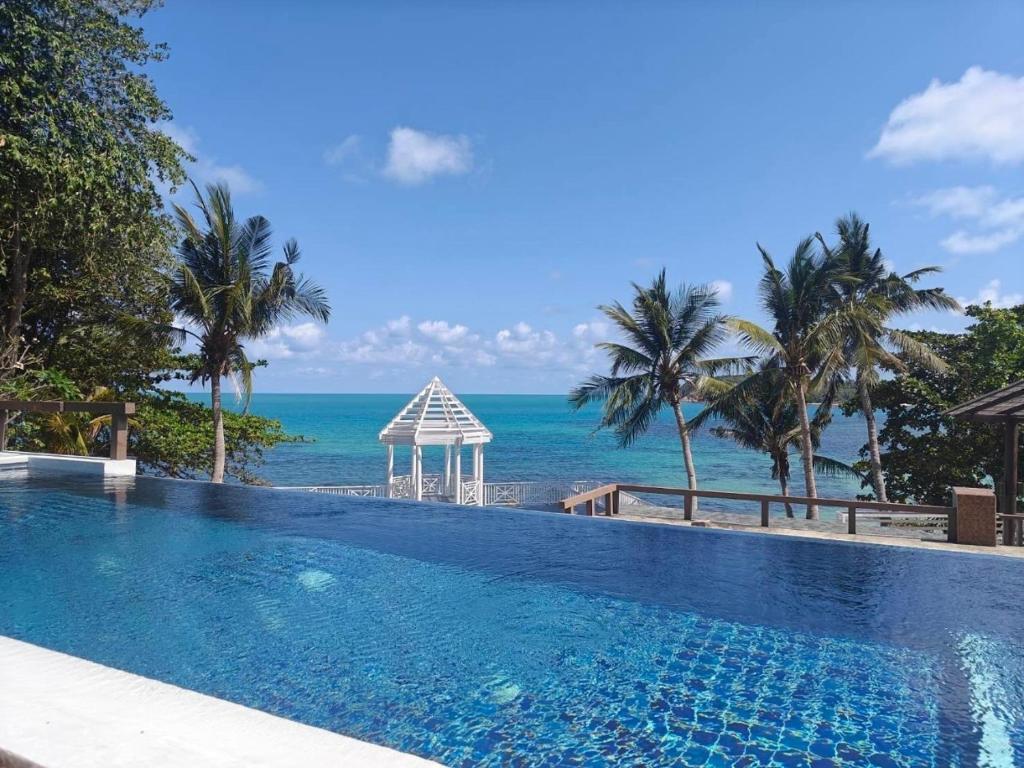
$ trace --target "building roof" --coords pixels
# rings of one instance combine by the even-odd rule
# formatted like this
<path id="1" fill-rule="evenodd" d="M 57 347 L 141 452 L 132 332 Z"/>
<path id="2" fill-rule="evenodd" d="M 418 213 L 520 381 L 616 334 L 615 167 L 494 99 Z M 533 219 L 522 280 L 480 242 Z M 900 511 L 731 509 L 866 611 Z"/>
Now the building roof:
<path id="1" fill-rule="evenodd" d="M 944 415 L 968 420 L 981 421 L 1024 421 L 1024 379 L 998 390 L 987 393 L 967 402 L 958 405 L 945 411 Z"/>
<path id="2" fill-rule="evenodd" d="M 471 444 L 486 443 L 492 441 L 492 434 L 446 386 L 436 375 L 392 420 L 380 433 L 379 440 L 386 444 L 426 445 Z"/>

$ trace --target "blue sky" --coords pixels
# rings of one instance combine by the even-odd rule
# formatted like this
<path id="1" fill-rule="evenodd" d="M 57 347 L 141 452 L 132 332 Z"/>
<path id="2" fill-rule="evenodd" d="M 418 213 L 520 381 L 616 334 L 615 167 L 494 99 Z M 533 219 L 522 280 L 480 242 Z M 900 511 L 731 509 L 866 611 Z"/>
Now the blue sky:
<path id="1" fill-rule="evenodd" d="M 335 314 L 326 328 L 297 321 L 249 348 L 272 363 L 258 374 L 257 390 L 269 392 L 409 392 L 437 374 L 461 392 L 562 392 L 603 362 L 592 346 L 607 334 L 595 305 L 629 296 L 629 281 L 647 281 L 664 264 L 673 282 L 719 282 L 728 312 L 760 320 L 754 291 L 760 268 L 755 242 L 784 259 L 807 233 L 829 231 L 837 216 L 854 209 L 871 222 L 874 239 L 901 272 L 930 263 L 946 268 L 938 281 L 961 299 L 1024 304 L 1024 46 L 1024 3 L 357 3 L 170 0 L 142 21 L 150 39 L 170 44 L 170 58 L 151 72 L 175 116 L 166 129 L 196 154 L 195 179 L 230 181 L 239 213 L 267 215 L 281 241 L 294 235 L 303 249 L 303 269 L 328 289 Z M 906 326 L 951 329 L 964 325 L 959 316 L 927 316 L 906 319 Z"/>

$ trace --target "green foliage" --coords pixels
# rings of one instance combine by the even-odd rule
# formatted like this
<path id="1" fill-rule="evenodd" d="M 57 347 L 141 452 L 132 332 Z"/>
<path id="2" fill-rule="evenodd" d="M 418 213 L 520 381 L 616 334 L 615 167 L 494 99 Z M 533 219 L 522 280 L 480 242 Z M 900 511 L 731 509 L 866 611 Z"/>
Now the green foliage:
<path id="1" fill-rule="evenodd" d="M 331 312 L 324 290 L 293 269 L 301 257 L 296 240 L 287 240 L 283 247 L 283 259 L 271 267 L 271 226 L 263 216 L 254 216 L 244 221 L 237 220 L 226 184 L 208 185 L 205 198 L 194 186 L 201 218 L 198 223 L 185 208 L 175 205 L 178 222 L 184 236 L 178 248 L 178 262 L 173 270 L 170 288 L 171 308 L 197 330 L 179 329 L 180 334 L 194 337 L 200 347 L 189 380 L 210 383 L 213 430 L 211 481 L 222 482 L 225 472 L 225 427 L 222 420 L 221 379 L 228 375 L 238 381 L 247 406 L 252 390 L 252 371 L 260 364 L 248 361 L 243 342 L 266 335 L 280 322 L 302 314 L 326 323 Z"/>
<path id="2" fill-rule="evenodd" d="M 2 0 L 0 16 L 0 390 L 11 399 L 79 399 L 101 387 L 111 387 L 109 397 L 139 402 L 140 412 L 131 432 L 132 448 L 144 471 L 193 478 L 210 472 L 210 409 L 157 389 L 162 382 L 196 373 L 194 361 L 179 359 L 173 343 L 170 273 L 175 263 L 170 250 L 176 238 L 173 222 L 164 212 L 161 192 L 185 180 L 181 164 L 187 154 L 158 127 L 171 116 L 146 71 L 167 55 L 163 46 L 150 44 L 134 21 L 156 4 L 153 0 Z M 107 448 L 107 429 L 103 421 L 75 414 L 17 416 L 10 432 L 14 448 L 99 454 Z M 229 415 L 225 427 L 230 474 L 249 482 L 264 450 L 286 438 L 278 423 L 265 419 Z"/>
<path id="3" fill-rule="evenodd" d="M 782 495 L 789 495 L 790 467 L 790 448 L 800 445 L 801 425 L 795 402 L 788 392 L 783 371 L 777 363 L 763 362 L 757 375 L 750 377 L 750 385 L 743 388 L 734 387 L 718 396 L 690 423 L 694 430 L 716 419 L 722 422 L 710 428 L 711 435 L 733 441 L 742 447 L 767 453 L 772 461 L 772 477 L 779 482 Z M 840 461 L 815 454 L 814 467 L 818 474 L 860 476 L 852 468 Z M 810 423 L 812 440 L 815 450 L 819 447 L 821 434 L 830 421 L 831 400 L 826 400 L 817 409 Z M 792 505 L 786 503 L 787 517 L 794 517 Z"/>
<path id="4" fill-rule="evenodd" d="M 714 377 L 723 371 L 743 366 L 744 359 L 710 359 L 706 357 L 726 336 L 728 318 L 718 312 L 719 302 L 716 292 L 704 286 L 669 289 L 663 269 L 649 288 L 635 285 L 632 311 L 617 303 L 599 308 L 616 326 L 628 343 L 603 342 L 596 346 L 607 352 L 611 362 L 610 376 L 594 375 L 574 389 L 570 395 L 572 406 L 581 408 L 593 400 L 605 403 L 601 426 L 613 428 L 621 445 L 628 446 L 646 431 L 664 406 L 678 407 L 685 399 L 700 399 L 723 386 Z"/>
<path id="5" fill-rule="evenodd" d="M 891 500 L 938 504 L 948 503 L 950 486 L 990 486 L 1002 473 L 1002 428 L 942 417 L 943 410 L 1024 378 L 1024 305 L 1007 310 L 988 307 L 970 306 L 965 313 L 975 321 L 962 333 L 907 332 L 914 339 L 926 345 L 949 364 L 943 373 L 910 360 L 907 372 L 881 382 L 875 390 L 874 403 L 885 415 L 885 423 L 880 432 L 881 460 Z"/>
<path id="6" fill-rule="evenodd" d="M 214 432 L 210 409 L 178 393 L 160 392 L 150 394 L 138 402 L 138 420 L 141 428 L 131 434 L 131 452 L 138 460 L 143 472 L 181 478 L 205 478 L 212 473 Z M 254 471 L 263 461 L 264 451 L 280 443 L 301 440 L 284 432 L 279 421 L 255 415 L 224 411 L 224 426 L 226 453 L 225 474 L 247 483 L 262 483 Z"/>
<path id="7" fill-rule="evenodd" d="M 178 248 L 178 262 L 173 271 L 170 291 L 172 308 L 198 330 L 193 334 L 200 347 L 194 379 L 204 382 L 237 374 L 246 398 L 251 394 L 251 371 L 255 364 L 248 361 L 242 341 L 266 335 L 280 322 L 302 314 L 327 323 L 330 309 L 324 290 L 295 271 L 294 266 L 301 259 L 298 244 L 294 239 L 285 242 L 281 260 L 271 266 L 271 223 L 262 216 L 253 216 L 243 222 L 236 219 L 228 188 L 225 184 L 208 185 L 205 198 L 196 188 L 196 205 L 202 215 L 199 223 L 184 207 L 174 205 L 184 237 Z"/>
<path id="8" fill-rule="evenodd" d="M 4 312 L 0 376 L 30 364 L 64 369 L 70 375 L 84 374 L 90 362 L 79 363 L 78 353 L 93 349 L 98 359 L 121 350 L 120 362 L 95 368 L 83 385 L 109 384 L 116 373 L 139 379 L 159 364 L 159 352 L 167 346 L 135 334 L 122 339 L 115 328 L 119 315 L 154 316 L 167 313 L 166 293 L 153 267 L 167 264 L 170 229 L 154 179 L 175 183 L 183 178 L 180 162 L 185 152 L 154 126 L 171 116 L 141 68 L 164 57 L 163 48 L 147 43 L 141 29 L 126 22 L 124 14 L 143 14 L 152 3 L 93 0 L 8 0 L 0 5 L 0 190 L 0 296 Z"/>

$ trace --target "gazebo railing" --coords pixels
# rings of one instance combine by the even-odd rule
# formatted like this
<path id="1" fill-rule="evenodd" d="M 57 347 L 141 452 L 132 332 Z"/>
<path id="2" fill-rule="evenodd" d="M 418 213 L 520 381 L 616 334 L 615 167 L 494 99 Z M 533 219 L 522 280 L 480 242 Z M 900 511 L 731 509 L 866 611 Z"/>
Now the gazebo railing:
<path id="1" fill-rule="evenodd" d="M 482 483 L 471 479 L 462 481 L 461 503 L 467 505 L 476 505 L 479 501 L 479 490 Z"/>

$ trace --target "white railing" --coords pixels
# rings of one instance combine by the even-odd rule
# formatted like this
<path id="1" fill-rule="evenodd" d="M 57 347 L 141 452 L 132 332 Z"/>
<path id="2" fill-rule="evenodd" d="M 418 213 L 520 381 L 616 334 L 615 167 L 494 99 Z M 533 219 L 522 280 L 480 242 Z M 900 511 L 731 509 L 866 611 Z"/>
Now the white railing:
<path id="1" fill-rule="evenodd" d="M 387 496 L 387 489 L 385 485 L 353 485 L 351 486 L 307 486 L 297 487 L 293 486 L 284 488 L 288 490 L 302 490 L 317 493 L 332 495 L 363 497 L 371 497 L 382 498 Z"/>
<path id="2" fill-rule="evenodd" d="M 479 492 L 480 482 L 473 480 L 462 481 L 462 493 L 461 500 L 462 504 L 470 505 L 474 505 L 478 504 L 479 498 Z"/>
<path id="3" fill-rule="evenodd" d="M 522 482 L 484 483 L 484 505 L 518 506 L 524 504 L 555 504 L 571 496 L 588 491 L 600 486 L 601 482 L 593 481 L 520 481 Z"/>
<path id="4" fill-rule="evenodd" d="M 391 497 L 396 498 L 411 498 L 413 495 L 413 490 L 412 477 L 409 475 L 393 476 L 391 487 Z"/>
<path id="5" fill-rule="evenodd" d="M 425 495 L 441 495 L 443 483 L 441 475 L 430 475 L 424 474 L 422 477 L 422 493 Z"/>
<path id="6" fill-rule="evenodd" d="M 595 489 L 602 484 L 598 481 L 532 481 L 481 483 L 471 479 L 462 480 L 462 504 L 475 505 L 479 503 L 481 489 L 483 494 L 483 504 L 491 506 L 521 506 L 527 504 L 556 504 L 569 497 Z M 334 495 L 372 497 L 389 497 L 387 485 L 350 485 L 346 486 L 313 486 L 291 487 L 290 490 L 301 490 Z M 454 502 L 454 487 L 446 488 L 442 475 L 423 475 L 423 495 Z M 411 499 L 415 495 L 411 475 L 397 475 L 392 480 L 390 498 Z M 620 504 L 638 503 L 640 499 L 623 492 L 620 498 Z"/>

